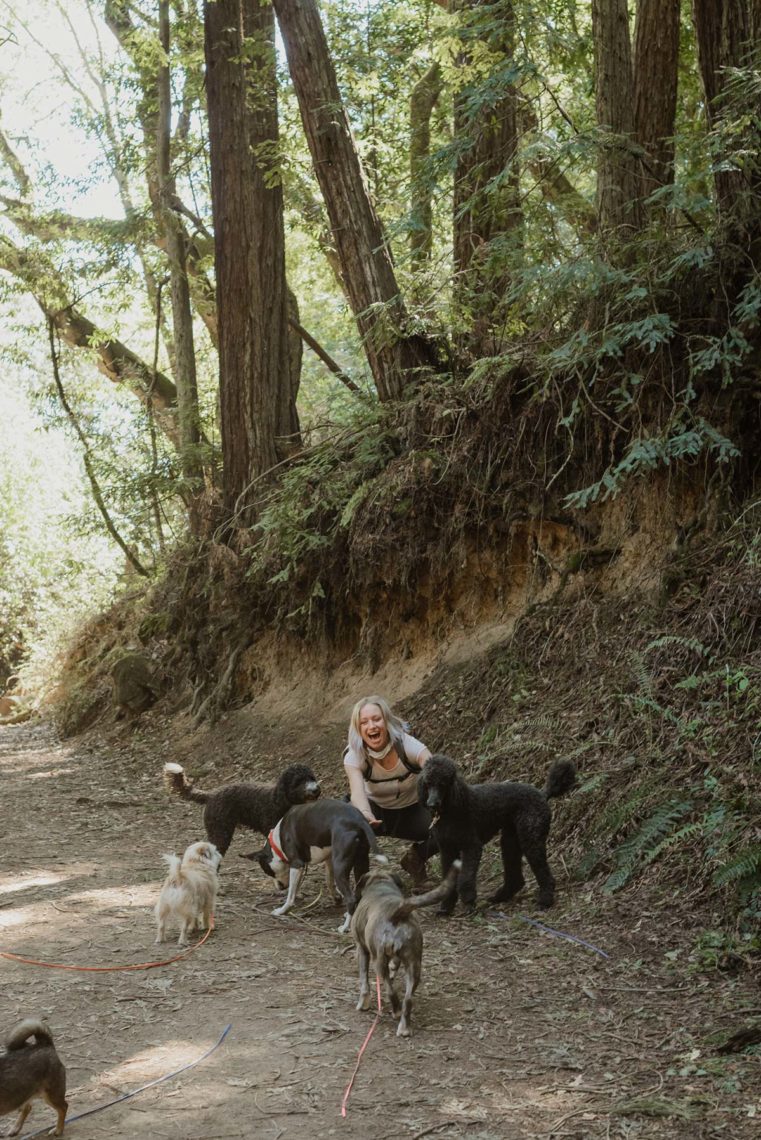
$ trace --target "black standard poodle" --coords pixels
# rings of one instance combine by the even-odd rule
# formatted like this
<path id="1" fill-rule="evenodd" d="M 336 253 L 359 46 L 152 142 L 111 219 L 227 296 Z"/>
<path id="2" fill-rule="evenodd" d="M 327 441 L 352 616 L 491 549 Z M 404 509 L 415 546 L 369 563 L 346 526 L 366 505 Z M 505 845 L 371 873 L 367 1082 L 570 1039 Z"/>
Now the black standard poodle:
<path id="1" fill-rule="evenodd" d="M 187 800 L 204 804 L 203 820 L 208 840 L 224 855 L 231 844 L 236 827 L 246 827 L 266 836 L 292 805 L 315 800 L 320 796 L 320 783 L 310 768 L 299 764 L 291 765 L 283 771 L 275 785 L 261 785 L 246 783 L 231 784 L 212 791 L 196 789 L 192 780 L 187 777 L 181 765 L 167 762 L 164 767 L 164 782 L 168 790 Z"/>
<path id="2" fill-rule="evenodd" d="M 489 900 L 493 904 L 510 900 L 524 885 L 522 858 L 526 858 L 538 882 L 538 905 L 544 909 L 554 902 L 555 882 L 547 863 L 546 846 L 551 820 L 549 800 L 572 790 L 576 780 L 576 768 L 571 760 L 557 761 L 550 769 L 544 791 L 530 784 L 511 782 L 468 784 L 462 777 L 453 761 L 439 753 L 427 760 L 418 779 L 419 801 L 431 811 L 433 818 L 432 829 L 441 853 L 442 875 L 446 876 L 455 858 L 463 859 L 456 890 L 452 890 L 439 909 L 440 914 L 451 914 L 458 895 L 467 911 L 474 910 L 477 894 L 476 879 L 484 845 L 499 832 L 505 882 Z"/>

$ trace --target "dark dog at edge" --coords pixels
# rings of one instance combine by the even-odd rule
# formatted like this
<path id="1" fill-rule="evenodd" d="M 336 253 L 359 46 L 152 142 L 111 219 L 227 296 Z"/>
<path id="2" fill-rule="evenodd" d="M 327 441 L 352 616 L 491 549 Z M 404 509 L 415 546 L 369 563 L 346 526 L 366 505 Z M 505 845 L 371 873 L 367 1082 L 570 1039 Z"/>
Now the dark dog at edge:
<path id="1" fill-rule="evenodd" d="M 511 782 L 467 784 L 452 760 L 442 755 L 434 755 L 427 761 L 418 780 L 419 801 L 431 811 L 433 818 L 432 829 L 441 853 L 442 870 L 445 875 L 456 858 L 462 858 L 462 868 L 457 883 L 439 909 L 440 914 L 451 914 L 458 894 L 465 909 L 471 912 L 475 907 L 477 894 L 476 879 L 484 845 L 499 832 L 504 878 L 503 886 L 488 900 L 493 904 L 509 901 L 524 885 L 522 862 L 524 855 L 536 878 L 538 886 L 537 903 L 542 908 L 550 907 L 554 902 L 555 882 L 547 862 L 546 847 L 551 821 L 550 799 L 565 794 L 576 785 L 576 768 L 571 760 L 558 761 L 550 767 L 544 791 L 530 784 Z"/>
<path id="2" fill-rule="evenodd" d="M 309 865 L 325 862 L 328 874 L 329 894 L 337 891 L 347 911 L 340 932 L 347 932 L 356 900 L 351 884 L 352 871 L 357 884 L 368 871 L 371 851 L 378 862 L 387 862 L 385 856 L 377 855 L 377 839 L 369 823 L 353 805 L 344 801 L 326 798 L 314 803 L 293 806 L 270 832 L 267 843 L 260 851 L 244 856 L 259 862 L 263 871 L 289 890 L 285 902 L 274 910 L 272 915 L 283 916 L 294 906 L 300 884 Z"/>
<path id="3" fill-rule="evenodd" d="M 205 805 L 203 816 L 207 837 L 223 856 L 227 852 L 237 827 L 248 828 L 266 836 L 270 830 L 292 805 L 316 800 L 320 794 L 320 784 L 311 769 L 303 765 L 291 765 L 283 771 L 275 785 L 262 785 L 247 783 L 230 784 L 212 791 L 198 790 L 179 764 L 167 763 L 164 767 L 164 780 L 167 790 L 187 800 Z"/>
<path id="4" fill-rule="evenodd" d="M 15 1136 L 19 1134 L 31 1110 L 33 1099 L 41 1097 L 57 1112 L 56 1136 L 62 1136 L 68 1104 L 66 1098 L 66 1071 L 57 1054 L 49 1028 L 38 1019 L 27 1019 L 16 1025 L 5 1040 L 7 1053 L 0 1058 L 0 1116 L 20 1109 L 20 1115 L 9 1135 Z"/>
<path id="5" fill-rule="evenodd" d="M 356 1009 L 363 1010 L 370 1006 L 369 966 L 384 985 L 394 1018 L 400 1018 L 396 1036 L 409 1036 L 413 997 L 421 977 L 423 942 L 423 932 L 414 911 L 441 901 L 455 888 L 460 862 L 455 860 L 449 870 L 448 876 L 434 889 L 424 894 L 405 898 L 400 878 L 386 868 L 375 867 L 362 877 L 358 885 L 359 898 L 351 920 L 350 930 L 356 944 L 359 969 L 360 992 Z M 404 975 L 404 996 L 401 1004 L 393 982 L 400 973 Z"/>

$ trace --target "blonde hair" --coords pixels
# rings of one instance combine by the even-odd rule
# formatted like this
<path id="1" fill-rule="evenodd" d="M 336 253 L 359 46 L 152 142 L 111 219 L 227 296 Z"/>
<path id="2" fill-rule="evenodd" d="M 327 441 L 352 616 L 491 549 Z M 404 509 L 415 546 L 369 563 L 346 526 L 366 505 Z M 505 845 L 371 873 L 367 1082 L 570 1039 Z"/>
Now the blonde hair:
<path id="1" fill-rule="evenodd" d="M 361 710 L 367 705 L 371 704 L 378 707 L 382 715 L 385 727 L 394 746 L 401 741 L 404 733 L 408 726 L 391 709 L 385 698 L 377 695 L 370 695 L 359 700 L 354 706 L 351 713 L 348 734 L 348 748 L 357 755 L 367 757 L 365 746 L 359 728 Z"/>

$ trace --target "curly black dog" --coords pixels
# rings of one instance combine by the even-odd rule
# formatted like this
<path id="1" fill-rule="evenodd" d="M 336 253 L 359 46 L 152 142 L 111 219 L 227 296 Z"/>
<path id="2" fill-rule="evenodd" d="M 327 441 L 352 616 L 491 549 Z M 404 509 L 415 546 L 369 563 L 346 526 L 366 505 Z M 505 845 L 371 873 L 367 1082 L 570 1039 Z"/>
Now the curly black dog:
<path id="1" fill-rule="evenodd" d="M 570 760 L 557 761 L 550 769 L 544 791 L 530 784 L 512 782 L 467 784 L 452 760 L 441 754 L 430 757 L 417 781 L 419 801 L 431 811 L 433 818 L 432 829 L 441 853 L 442 873 L 445 877 L 454 860 L 461 857 L 462 865 L 456 887 L 442 903 L 438 913 L 451 914 L 458 895 L 467 911 L 474 910 L 477 894 L 476 879 L 484 845 L 499 832 L 504 874 L 504 884 L 489 900 L 493 904 L 510 900 L 524 885 L 522 858 L 526 858 L 538 882 L 537 904 L 544 909 L 554 902 L 555 882 L 547 863 L 546 846 L 551 820 L 549 800 L 572 790 L 576 780 L 576 767 Z"/>
<path id="2" fill-rule="evenodd" d="M 311 769 L 303 765 L 291 765 L 283 771 L 275 785 L 261 785 L 245 783 L 230 784 L 212 791 L 196 789 L 192 780 L 187 777 L 181 765 L 167 762 L 164 767 L 164 781 L 168 790 L 187 800 L 205 804 L 203 818 L 208 840 L 224 855 L 231 844 L 236 827 L 244 827 L 266 835 L 291 806 L 315 800 L 320 796 L 320 784 Z"/>

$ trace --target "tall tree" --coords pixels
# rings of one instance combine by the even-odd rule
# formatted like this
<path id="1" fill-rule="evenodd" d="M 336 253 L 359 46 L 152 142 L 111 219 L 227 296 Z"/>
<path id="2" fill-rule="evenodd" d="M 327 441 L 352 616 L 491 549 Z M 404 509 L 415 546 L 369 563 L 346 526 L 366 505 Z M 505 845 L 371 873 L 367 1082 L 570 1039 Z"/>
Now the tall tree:
<path id="1" fill-rule="evenodd" d="M 432 198 L 430 176 L 428 168 L 430 153 L 430 126 L 432 111 L 443 89 L 443 79 L 441 65 L 435 61 L 414 85 L 410 99 L 410 183 L 411 189 L 409 251 L 414 265 L 420 269 L 430 257 L 432 246 Z"/>
<path id="2" fill-rule="evenodd" d="M 468 339 L 477 354 L 494 351 L 493 336 L 504 316 L 500 302 L 509 282 L 509 268 L 521 240 L 522 220 L 519 190 L 515 40 L 515 14 L 512 0 L 476 0 L 461 9 L 461 67 L 468 70 L 473 64 L 473 57 L 488 53 L 490 61 L 488 76 L 481 76 L 482 60 L 472 80 L 467 80 L 455 95 L 454 129 L 457 154 L 454 182 L 453 252 L 458 294 L 464 308 L 471 313 L 472 329 Z"/>
<path id="3" fill-rule="evenodd" d="M 727 109 L 725 99 L 732 69 L 741 68 L 748 65 L 761 40 L 761 3 L 757 0 L 693 0 L 693 17 L 697 41 L 699 66 L 706 99 L 706 113 L 709 129 L 717 127 Z M 719 164 L 714 174 L 717 203 L 720 211 L 726 213 L 737 204 L 746 182 L 743 172 Z"/>
<path id="4" fill-rule="evenodd" d="M 420 370 L 436 366 L 435 350 L 427 339 L 411 330 L 410 320 L 397 283 L 388 244 L 370 196 L 339 89 L 323 26 L 315 0 L 273 0 L 314 169 L 327 209 L 346 290 L 380 400 L 398 399 Z"/>
<path id="5" fill-rule="evenodd" d="M 674 137 L 677 101 L 680 22 L 680 0 L 638 0 L 636 14 L 634 60 L 634 124 L 636 139 L 643 151 L 640 195 L 647 197 L 660 187 L 672 183 L 674 176 Z"/>
<path id="6" fill-rule="evenodd" d="M 253 502 L 252 485 L 283 458 L 296 440 L 298 425 L 288 351 L 288 303 L 285 268 L 282 186 L 277 172 L 278 122 L 274 41 L 274 18 L 271 6 L 254 0 L 206 0 L 204 7 L 208 105 L 218 309 L 221 426 L 225 500 L 230 511 Z"/>
<path id="7" fill-rule="evenodd" d="M 169 0 L 159 0 L 159 38 L 161 57 L 157 71 L 156 158 L 156 179 L 159 219 L 163 232 L 169 266 L 175 357 L 178 423 L 180 438 L 180 461 L 186 482 L 191 528 L 197 530 L 199 523 L 194 504 L 203 486 L 199 451 L 200 423 L 193 323 L 187 264 L 187 240 L 182 220 L 173 207 L 176 197 L 176 180 L 172 172 L 171 151 L 171 126 L 172 110 L 170 65 L 170 21 Z"/>
<path id="8" fill-rule="evenodd" d="M 633 71 L 627 0 L 592 0 L 592 23 L 595 53 L 595 96 L 597 124 L 602 133 L 597 167 L 597 204 L 600 229 L 604 233 L 625 236 L 624 229 L 638 229 L 641 221 L 640 199 L 643 191 L 639 160 L 636 156 L 633 145 L 635 135 Z"/>

